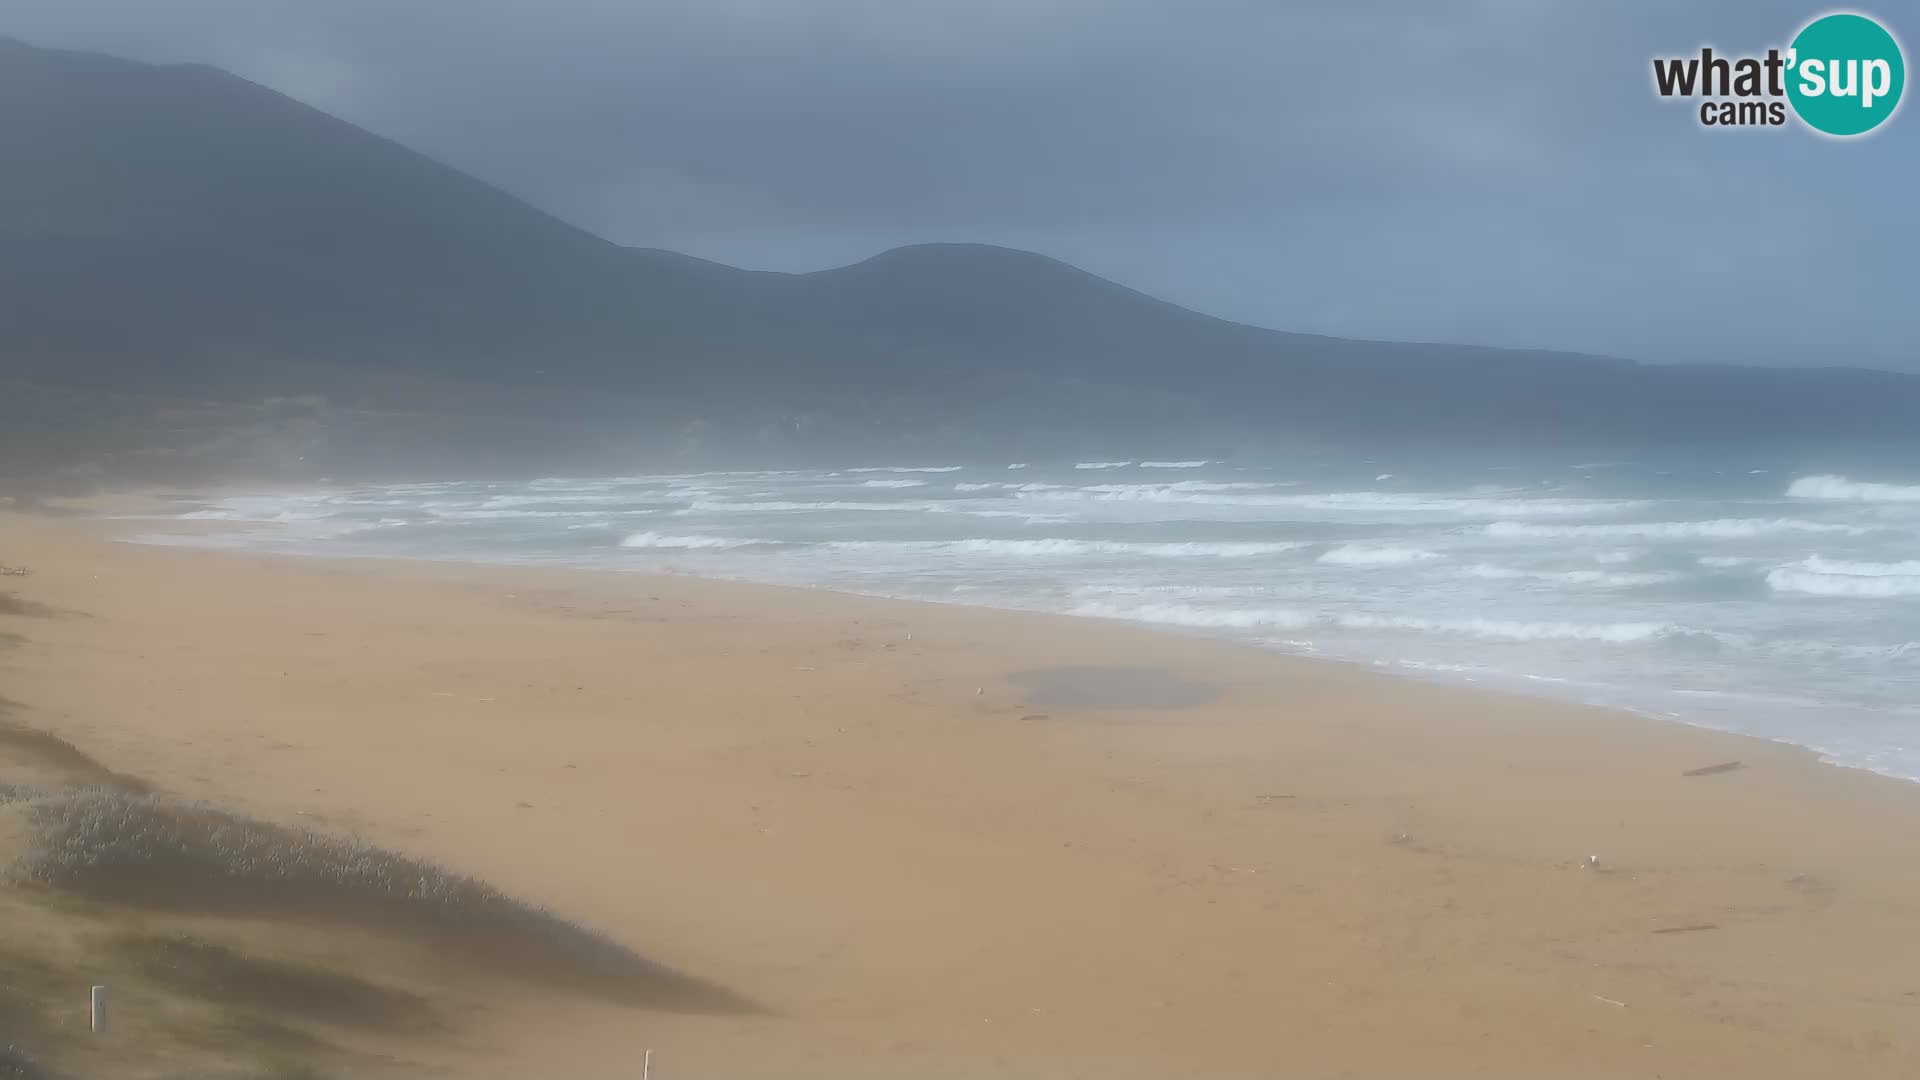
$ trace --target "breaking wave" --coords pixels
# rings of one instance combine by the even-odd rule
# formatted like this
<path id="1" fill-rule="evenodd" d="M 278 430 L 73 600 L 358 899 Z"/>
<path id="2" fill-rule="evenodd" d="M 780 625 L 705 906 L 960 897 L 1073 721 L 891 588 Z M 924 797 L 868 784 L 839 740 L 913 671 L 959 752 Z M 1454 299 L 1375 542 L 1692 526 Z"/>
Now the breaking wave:
<path id="1" fill-rule="evenodd" d="M 447 509 L 432 507 L 423 507 L 425 513 L 434 518 L 455 521 L 470 520 L 474 521 L 524 519 L 574 518 L 606 515 L 610 512 L 606 508 L 569 510 L 493 509 Z M 624 510 L 615 512 L 622 515 L 635 516 L 657 513 L 657 510 Z"/>
<path id="2" fill-rule="evenodd" d="M 960 512 L 1000 516 L 993 511 L 971 510 L 935 501 L 862 502 L 839 500 L 813 501 L 769 500 L 754 500 L 740 501 L 700 499 L 691 502 L 683 513 L 794 513 L 849 512 L 932 513 Z M 1004 512 L 1004 516 L 1024 517 L 1027 515 Z"/>
<path id="3" fill-rule="evenodd" d="M 1840 475 L 1815 475 L 1796 479 L 1788 486 L 1787 497 L 1836 501 L 1920 503 L 1920 485 L 1903 485 L 1869 482 L 1857 482 Z"/>
<path id="4" fill-rule="evenodd" d="M 694 550 L 721 550 L 757 545 L 770 545 L 778 542 L 770 540 L 727 538 L 702 535 L 672 535 L 649 531 L 631 534 L 621 540 L 620 546 L 624 548 Z"/>
<path id="5" fill-rule="evenodd" d="M 1373 614 L 1312 612 L 1289 608 L 1256 608 L 1222 609 L 1175 603 L 1123 604 L 1096 602 L 1075 606 L 1073 614 L 1195 628 L 1304 630 L 1318 627 L 1361 630 L 1392 630 L 1459 635 L 1488 640 L 1521 641 L 1588 641 L 1613 644 L 1641 644 L 1669 637 L 1703 634 L 1690 628 L 1669 622 L 1621 622 L 1527 621 L 1492 619 L 1442 619 Z"/>
<path id="6" fill-rule="evenodd" d="M 1316 561 L 1325 564 L 1355 566 L 1395 566 L 1435 560 L 1444 557 L 1437 553 L 1423 549 L 1414 548 L 1355 545 L 1346 545 L 1326 551 Z"/>
<path id="7" fill-rule="evenodd" d="M 662 494 L 650 496 L 644 493 L 634 492 L 602 493 L 562 493 L 518 496 L 506 495 L 490 497 L 479 503 L 476 508 L 487 510 L 558 504 L 580 504 L 605 506 L 654 501 L 672 501 L 672 497 Z"/>
<path id="8" fill-rule="evenodd" d="M 1068 501 L 1181 503 L 1199 506 L 1236 507 L 1269 507 L 1348 514 L 1412 514 L 1462 518 L 1483 517 L 1582 517 L 1624 512 L 1645 505 L 1635 501 L 1596 499 L 1499 499 L 1370 492 L 1296 493 L 1256 493 L 1256 489 L 1292 486 L 1289 482 L 1265 483 L 1196 481 L 1166 484 L 1126 484 L 1067 487 L 1056 485 L 1025 485 L 1016 494 L 1016 498 Z"/>
<path id="9" fill-rule="evenodd" d="M 1672 573 L 1650 572 L 1613 572 L 1593 570 L 1568 570 L 1556 571 L 1523 569 L 1490 564 L 1477 564 L 1466 568 L 1464 572 L 1471 577 L 1493 580 L 1526 580 L 1547 583 L 1606 588 L 1623 588 L 1642 587 L 1674 581 L 1679 576 Z"/>
<path id="10" fill-rule="evenodd" d="M 1758 477 L 1741 462 L 1710 462 L 1670 474 L 1622 465 L 1601 488 L 1556 466 L 1447 472 L 1444 485 L 1412 476 L 1367 482 L 1395 465 L 1278 459 L 1236 469 L 1213 462 L 1152 460 L 1038 464 L 1009 476 L 1005 465 L 908 466 L 452 482 L 213 497 L 179 507 L 195 517 L 239 523 L 199 542 L 330 554 L 528 558 L 639 570 L 677 564 L 749 579 L 1079 614 L 1187 628 L 1292 651 L 1512 682 L 1558 683 L 1557 693 L 1826 745 L 1840 759 L 1920 778 L 1912 681 L 1920 659 L 1920 480 L 1896 460 L 1877 484 L 1808 470 Z M 1700 703 L 1736 692 L 1764 705 Z"/>
<path id="11" fill-rule="evenodd" d="M 1816 555 L 1798 563 L 1775 568 L 1766 575 L 1767 585 L 1775 591 L 1826 597 L 1871 598 L 1920 597 L 1920 559 L 1888 563 L 1832 560 Z"/>
<path id="12" fill-rule="evenodd" d="M 1805 569 L 1821 574 L 1878 577 L 1920 576 L 1920 560 L 1904 560 L 1896 562 L 1877 562 L 1828 559 L 1819 555 L 1814 555 L 1805 560 Z"/>
<path id="13" fill-rule="evenodd" d="M 992 555 L 1029 557 L 1140 556 L 1163 558 L 1213 557 L 1240 558 L 1284 553 L 1310 546 L 1305 542 L 1122 542 L 1056 538 L 1036 539 L 993 539 L 982 538 L 944 541 L 851 541 L 833 542 L 825 545 L 837 550 L 918 552 L 923 553 Z"/>
<path id="14" fill-rule="evenodd" d="M 1770 519 L 1715 519 L 1711 520 L 1559 525 L 1496 520 L 1485 527 L 1486 535 L 1498 538 L 1629 538 L 1655 540 L 1707 539 L 1739 539 L 1787 533 L 1820 533 L 1862 535 L 1871 532 L 1872 528 L 1789 518 Z"/>

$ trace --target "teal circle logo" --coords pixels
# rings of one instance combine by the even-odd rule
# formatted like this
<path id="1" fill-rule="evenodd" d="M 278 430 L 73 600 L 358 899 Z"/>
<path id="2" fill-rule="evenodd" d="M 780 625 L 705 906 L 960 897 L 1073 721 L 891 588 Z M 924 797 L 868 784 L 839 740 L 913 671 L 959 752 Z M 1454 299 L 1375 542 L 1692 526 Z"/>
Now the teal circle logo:
<path id="1" fill-rule="evenodd" d="M 1896 111 L 1904 86 L 1904 59 L 1898 43 L 1889 31 L 1869 17 L 1851 13 L 1834 13 L 1816 19 L 1801 30 L 1790 45 L 1787 95 L 1797 116 L 1810 127 L 1829 136 L 1847 137 L 1865 134 L 1880 125 Z"/>

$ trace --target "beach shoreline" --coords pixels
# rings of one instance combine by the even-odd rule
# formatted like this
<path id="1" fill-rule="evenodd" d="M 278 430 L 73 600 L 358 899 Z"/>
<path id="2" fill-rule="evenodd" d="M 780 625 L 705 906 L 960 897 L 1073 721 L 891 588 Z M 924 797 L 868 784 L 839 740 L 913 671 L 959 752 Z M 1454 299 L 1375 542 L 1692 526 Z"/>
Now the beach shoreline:
<path id="1" fill-rule="evenodd" d="M 0 512 L 0 561 L 34 570 L 4 586 L 52 614 L 6 618 L 0 691 L 28 721 L 167 791 L 282 821 L 310 821 L 456 866 L 605 930 L 637 949 L 769 1003 L 769 1017 L 661 1016 L 574 1002 L 503 1006 L 496 1025 L 433 1050 L 452 1072 L 590 1074 L 629 1059 L 635 1026 L 686 1074 L 1119 1074 L 1898 1075 L 1920 1067 L 1920 949 L 1904 931 L 1920 913 L 1920 787 L 1820 760 L 1797 747 L 1657 718 L 1474 689 L 1102 620 L 625 572 L 282 555 L 119 543 L 131 522 Z"/>
<path id="2" fill-rule="evenodd" d="M 331 559 L 464 564 L 507 567 L 570 566 L 591 573 L 674 574 L 719 582 L 831 593 L 907 603 L 931 603 L 1014 613 L 1076 618 L 1134 626 L 1155 633 L 1217 642 L 1229 646 L 1329 664 L 1349 665 L 1381 675 L 1433 686 L 1472 689 L 1544 702 L 1623 712 L 1662 723 L 1672 723 L 1779 744 L 1808 752 L 1825 764 L 1919 784 L 1920 776 L 1899 770 L 1913 765 L 1872 760 L 1823 745 L 1801 733 L 1769 734 L 1733 726 L 1727 718 L 1738 710 L 1696 707 L 1692 712 L 1674 708 L 1680 701 L 1649 702 L 1623 699 L 1622 687 L 1599 683 L 1582 683 L 1534 671 L 1488 668 L 1471 672 L 1456 665 L 1434 665 L 1385 653 L 1327 652 L 1312 644 L 1273 639 L 1251 641 L 1224 628 L 1144 620 L 1120 614 L 1092 613 L 952 596 L 938 598 L 850 586 L 846 583 L 803 584 L 751 575 L 731 576 L 684 569 L 624 568 L 478 555 L 376 554 L 323 550 L 326 540 L 277 550 L 272 539 L 287 523 L 270 520 L 229 517 L 221 507 L 222 498 L 277 500 L 291 496 L 346 496 L 359 489 L 347 484 L 318 483 L 262 489 L 259 485 L 241 484 L 118 491 L 64 502 L 67 507 L 110 520 L 151 523 L 118 537 L 122 540 Z M 236 544 L 208 543 L 203 536 L 232 535 Z M 1716 691 L 1701 691 L 1701 700 L 1719 697 Z"/>

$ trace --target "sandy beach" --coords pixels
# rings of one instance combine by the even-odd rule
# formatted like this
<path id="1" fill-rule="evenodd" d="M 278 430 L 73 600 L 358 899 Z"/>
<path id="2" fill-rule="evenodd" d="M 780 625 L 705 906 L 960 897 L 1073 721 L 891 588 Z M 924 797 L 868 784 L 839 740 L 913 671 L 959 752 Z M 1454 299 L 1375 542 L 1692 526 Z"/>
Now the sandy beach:
<path id="1" fill-rule="evenodd" d="M 651 575 L 240 554 L 123 543 L 131 522 L 0 511 L 0 562 L 32 573 L 0 579 L 0 687 L 11 722 L 58 736 L 117 774 L 286 825 L 344 831 L 457 869 L 605 931 L 636 952 L 758 1003 L 741 1012 L 636 1008 L 576 994 L 419 974 L 464 1020 L 430 1036 L 370 1042 L 413 1073 L 492 1077 L 636 1075 L 649 1048 L 655 1076 L 1912 1076 L 1920 1063 L 1920 786 L 1822 764 L 1801 749 L 1618 713 L 1392 679 L 1367 670 L 1107 623 Z M 302 930 L 309 951 L 367 946 Z"/>

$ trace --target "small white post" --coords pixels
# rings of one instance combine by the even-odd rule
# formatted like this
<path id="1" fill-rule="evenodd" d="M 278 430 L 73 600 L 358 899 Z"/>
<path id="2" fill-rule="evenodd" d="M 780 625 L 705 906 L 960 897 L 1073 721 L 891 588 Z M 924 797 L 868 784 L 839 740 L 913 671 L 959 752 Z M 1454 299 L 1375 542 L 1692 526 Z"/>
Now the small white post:
<path id="1" fill-rule="evenodd" d="M 650 1080 L 650 1070 L 653 1051 L 651 1048 L 644 1051 L 643 1060 L 643 1071 L 642 1080 Z"/>
<path id="2" fill-rule="evenodd" d="M 108 985 L 92 985 L 90 992 L 90 1028 L 94 1034 L 104 1034 L 108 1027 Z"/>

